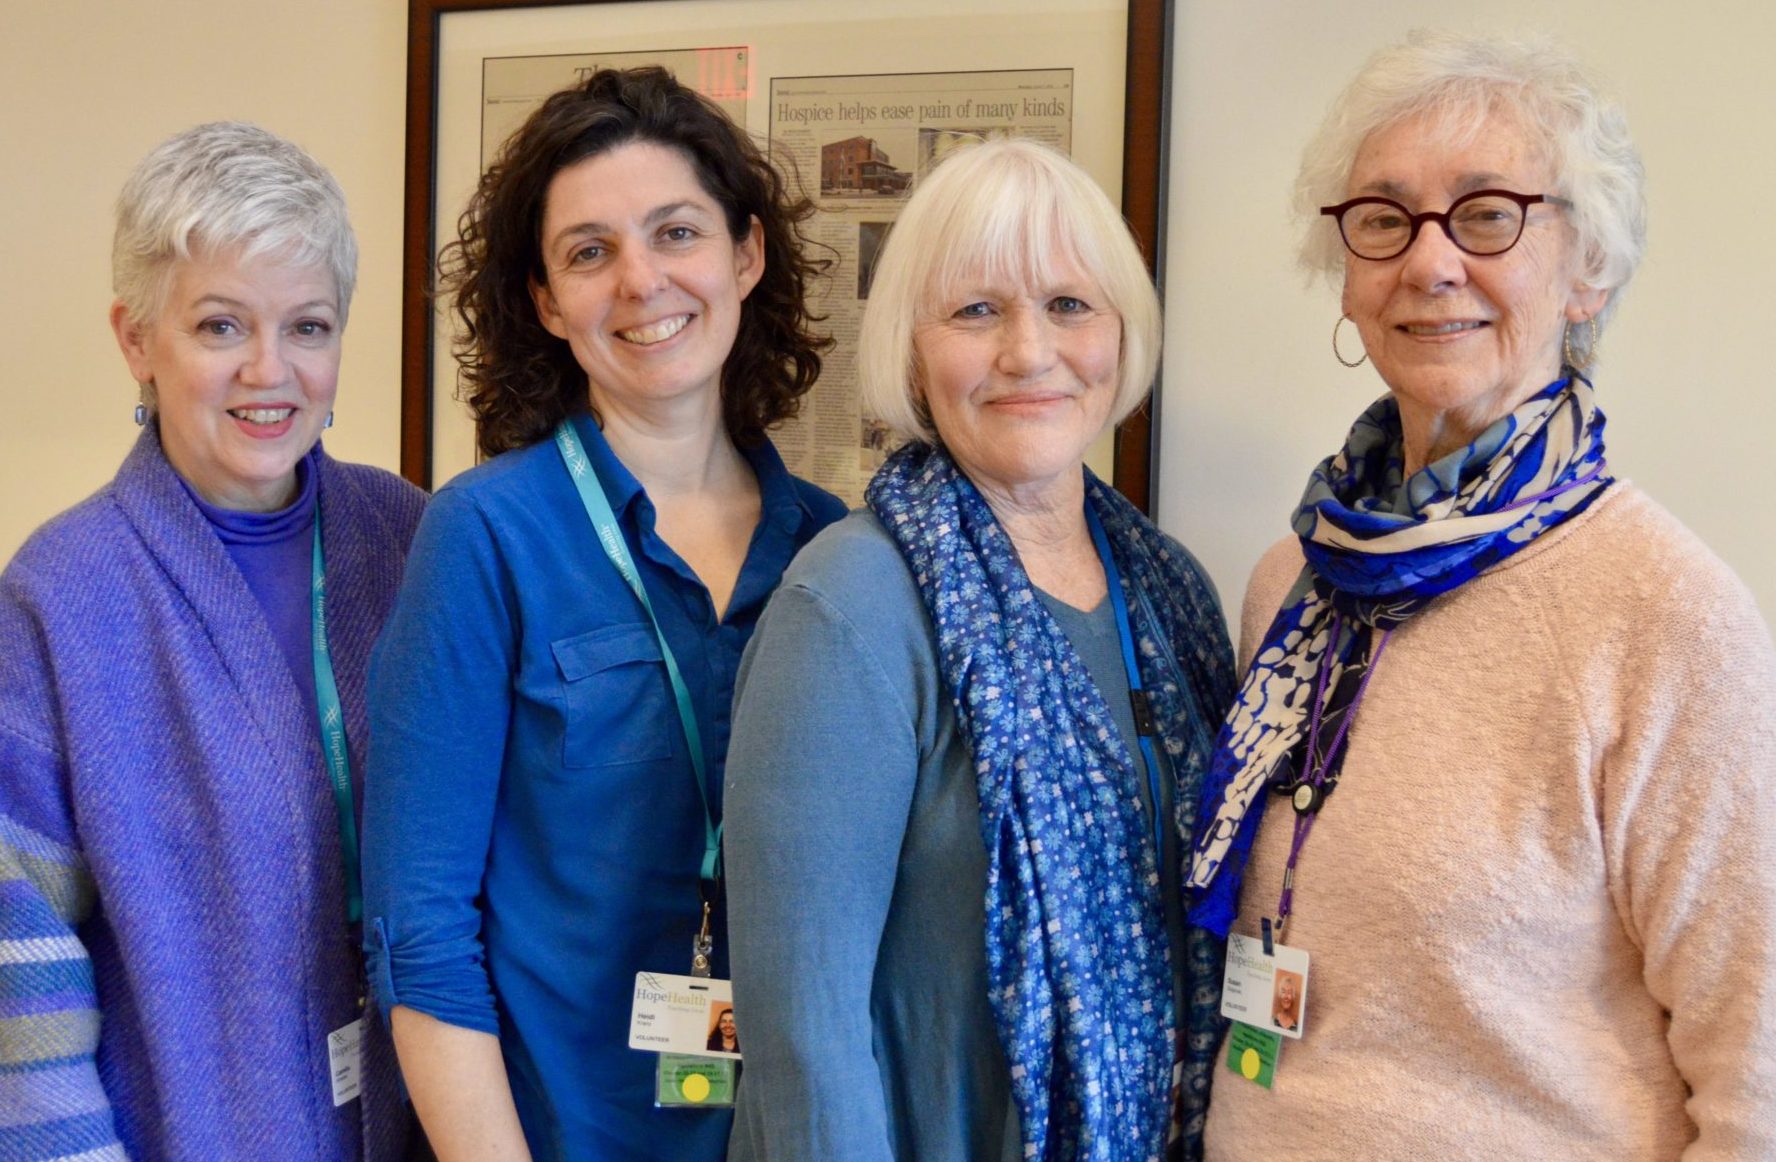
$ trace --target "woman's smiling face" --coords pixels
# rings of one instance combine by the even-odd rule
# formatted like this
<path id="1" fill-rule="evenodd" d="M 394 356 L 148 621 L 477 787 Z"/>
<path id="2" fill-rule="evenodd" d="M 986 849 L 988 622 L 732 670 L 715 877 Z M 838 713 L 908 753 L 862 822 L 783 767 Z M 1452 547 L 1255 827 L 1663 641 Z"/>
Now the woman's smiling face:
<path id="1" fill-rule="evenodd" d="M 274 255 L 247 257 L 233 250 L 195 254 L 174 264 L 162 308 L 150 323 L 133 321 L 120 301 L 112 310 L 112 322 L 121 348 L 137 382 L 153 384 L 163 448 L 174 469 L 208 501 L 227 510 L 272 511 L 288 503 L 295 493 L 295 466 L 315 445 L 333 406 L 340 368 L 342 316 L 337 285 L 328 269 L 292 264 Z"/>
<path id="2" fill-rule="evenodd" d="M 915 325 L 913 342 L 918 382 L 934 428 L 958 465 L 977 483 L 1003 490 L 1043 489 L 1065 480 L 1078 481 L 1086 447 L 1105 429 L 1114 400 L 1120 371 L 1122 324 L 1102 288 L 1071 259 L 1056 259 L 1050 281 L 1034 286 L 1030 278 L 965 277 L 948 297 L 931 295 L 935 311 Z"/>
<path id="3" fill-rule="evenodd" d="M 1463 444 L 1559 376 L 1565 325 L 1595 316 L 1607 295 L 1581 283 L 1573 231 L 1557 205 L 1531 205 L 1520 241 L 1505 253 L 1481 257 L 1459 250 L 1439 225 L 1427 221 L 1404 254 L 1380 262 L 1346 256 L 1343 309 L 1358 326 L 1372 362 L 1399 402 L 1407 434 L 1409 467 L 1417 467 Z M 1452 143 L 1436 123 L 1411 118 L 1372 134 L 1358 151 L 1347 196 L 1377 195 L 1394 199 L 1415 212 L 1446 210 L 1458 196 L 1478 189 L 1497 188 L 1528 194 L 1557 194 L 1555 177 L 1514 116 L 1493 113 L 1470 142 Z M 1427 446 L 1413 449 L 1415 430 Z"/>
<path id="4" fill-rule="evenodd" d="M 550 333 L 566 341 L 589 380 L 593 405 L 602 409 L 668 401 L 687 395 L 719 393 L 722 369 L 737 336 L 742 304 L 763 271 L 762 229 L 755 220 L 741 242 L 731 238 L 722 208 L 703 188 L 688 157 L 673 147 L 633 140 L 561 169 L 550 183 L 540 240 L 546 281 L 531 288 L 539 319 Z"/>

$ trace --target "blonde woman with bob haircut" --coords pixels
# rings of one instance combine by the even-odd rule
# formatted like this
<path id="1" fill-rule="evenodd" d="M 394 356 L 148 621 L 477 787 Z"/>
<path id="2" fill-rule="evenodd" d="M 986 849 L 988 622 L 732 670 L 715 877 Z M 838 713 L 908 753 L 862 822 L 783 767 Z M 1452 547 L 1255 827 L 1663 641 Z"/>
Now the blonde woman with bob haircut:
<path id="1" fill-rule="evenodd" d="M 792 563 L 740 670 L 726 809 L 736 1006 L 747 1013 L 746 1071 L 731 1151 L 736 1159 L 1160 1158 L 1179 1136 L 1195 1151 L 1213 1045 L 1219 949 L 1185 930 L 1179 908 L 1180 855 L 1196 814 L 1197 781 L 1232 682 L 1230 652 L 1217 599 L 1193 559 L 1082 466 L 1086 447 L 1143 399 L 1157 360 L 1161 315 L 1134 241 L 1109 200 L 1072 161 L 1033 142 L 1000 139 L 953 153 L 916 188 L 881 254 L 860 342 L 867 407 L 905 440 L 869 485 L 868 507 L 823 533 Z"/>
<path id="2" fill-rule="evenodd" d="M 880 262 L 871 284 L 868 310 L 859 339 L 859 375 L 863 409 L 904 441 L 936 442 L 937 435 L 915 382 L 917 363 L 913 337 L 932 300 L 956 293 L 961 283 L 982 277 L 1053 281 L 1063 255 L 1073 255 L 1103 289 L 1105 305 L 1121 319 L 1121 359 L 1105 431 L 1122 422 L 1144 402 L 1158 365 L 1163 322 L 1152 279 L 1122 217 L 1088 173 L 1051 150 L 1029 141 L 1005 139 L 963 150 L 947 181 L 933 177 L 919 187 L 922 199 L 908 203 L 892 233 L 926 237 L 926 242 L 894 263 Z M 993 200 L 966 182 L 967 177 L 996 183 Z"/>

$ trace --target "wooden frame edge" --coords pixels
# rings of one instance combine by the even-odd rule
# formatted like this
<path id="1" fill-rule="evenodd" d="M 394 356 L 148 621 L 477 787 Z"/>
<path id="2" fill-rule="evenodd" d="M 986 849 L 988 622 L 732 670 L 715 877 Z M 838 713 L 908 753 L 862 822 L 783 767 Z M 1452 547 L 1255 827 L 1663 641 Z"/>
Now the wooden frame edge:
<path id="1" fill-rule="evenodd" d="M 404 190 L 400 465 L 402 476 L 424 489 L 432 486 L 433 387 L 431 369 L 434 227 L 433 221 L 438 41 L 442 16 L 446 12 L 610 2 L 614 0 L 409 0 L 407 95 Z M 1123 159 L 1123 209 L 1157 282 L 1163 286 L 1171 0 L 1128 0 Z M 1156 424 L 1158 399 L 1156 394 L 1116 429 L 1113 485 L 1145 513 L 1152 513 L 1157 476 Z"/>

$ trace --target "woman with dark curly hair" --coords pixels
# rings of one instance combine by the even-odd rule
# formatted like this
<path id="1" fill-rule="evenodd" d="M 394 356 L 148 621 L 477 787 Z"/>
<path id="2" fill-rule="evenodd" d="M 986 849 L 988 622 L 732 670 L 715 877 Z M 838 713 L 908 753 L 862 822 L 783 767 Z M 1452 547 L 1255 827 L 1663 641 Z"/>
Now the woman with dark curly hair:
<path id="1" fill-rule="evenodd" d="M 723 112 L 658 69 L 603 71 L 547 100 L 506 144 L 482 180 L 442 266 L 463 333 L 457 349 L 486 462 L 441 489 L 417 535 L 406 580 L 372 669 L 374 790 L 366 803 L 367 940 L 379 1002 L 390 1015 L 404 1075 L 440 1159 L 722 1157 L 729 1126 L 730 1102 L 733 1061 L 661 1058 L 626 1046 L 637 972 L 726 976 L 725 910 L 719 892 L 721 794 L 734 672 L 761 610 L 793 553 L 845 510 L 839 500 L 789 475 L 765 431 L 793 413 L 821 367 L 803 290 L 819 266 L 803 254 L 800 224 L 812 211 Z"/>

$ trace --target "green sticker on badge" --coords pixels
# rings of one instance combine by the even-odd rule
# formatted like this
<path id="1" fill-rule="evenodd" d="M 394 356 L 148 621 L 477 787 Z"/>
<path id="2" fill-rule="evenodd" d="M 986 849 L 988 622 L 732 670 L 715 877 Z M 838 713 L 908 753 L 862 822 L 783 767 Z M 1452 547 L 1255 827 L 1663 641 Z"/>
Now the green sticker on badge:
<path id="1" fill-rule="evenodd" d="M 728 1107 L 733 1105 L 739 1063 L 731 1059 L 679 1054 L 659 1054 L 656 1078 L 656 1106 L 677 1108 Z"/>
<path id="2" fill-rule="evenodd" d="M 1235 1073 L 1268 1089 L 1272 1087 L 1282 1039 L 1279 1034 L 1237 1022 L 1232 1023 L 1227 1042 L 1226 1066 Z"/>

